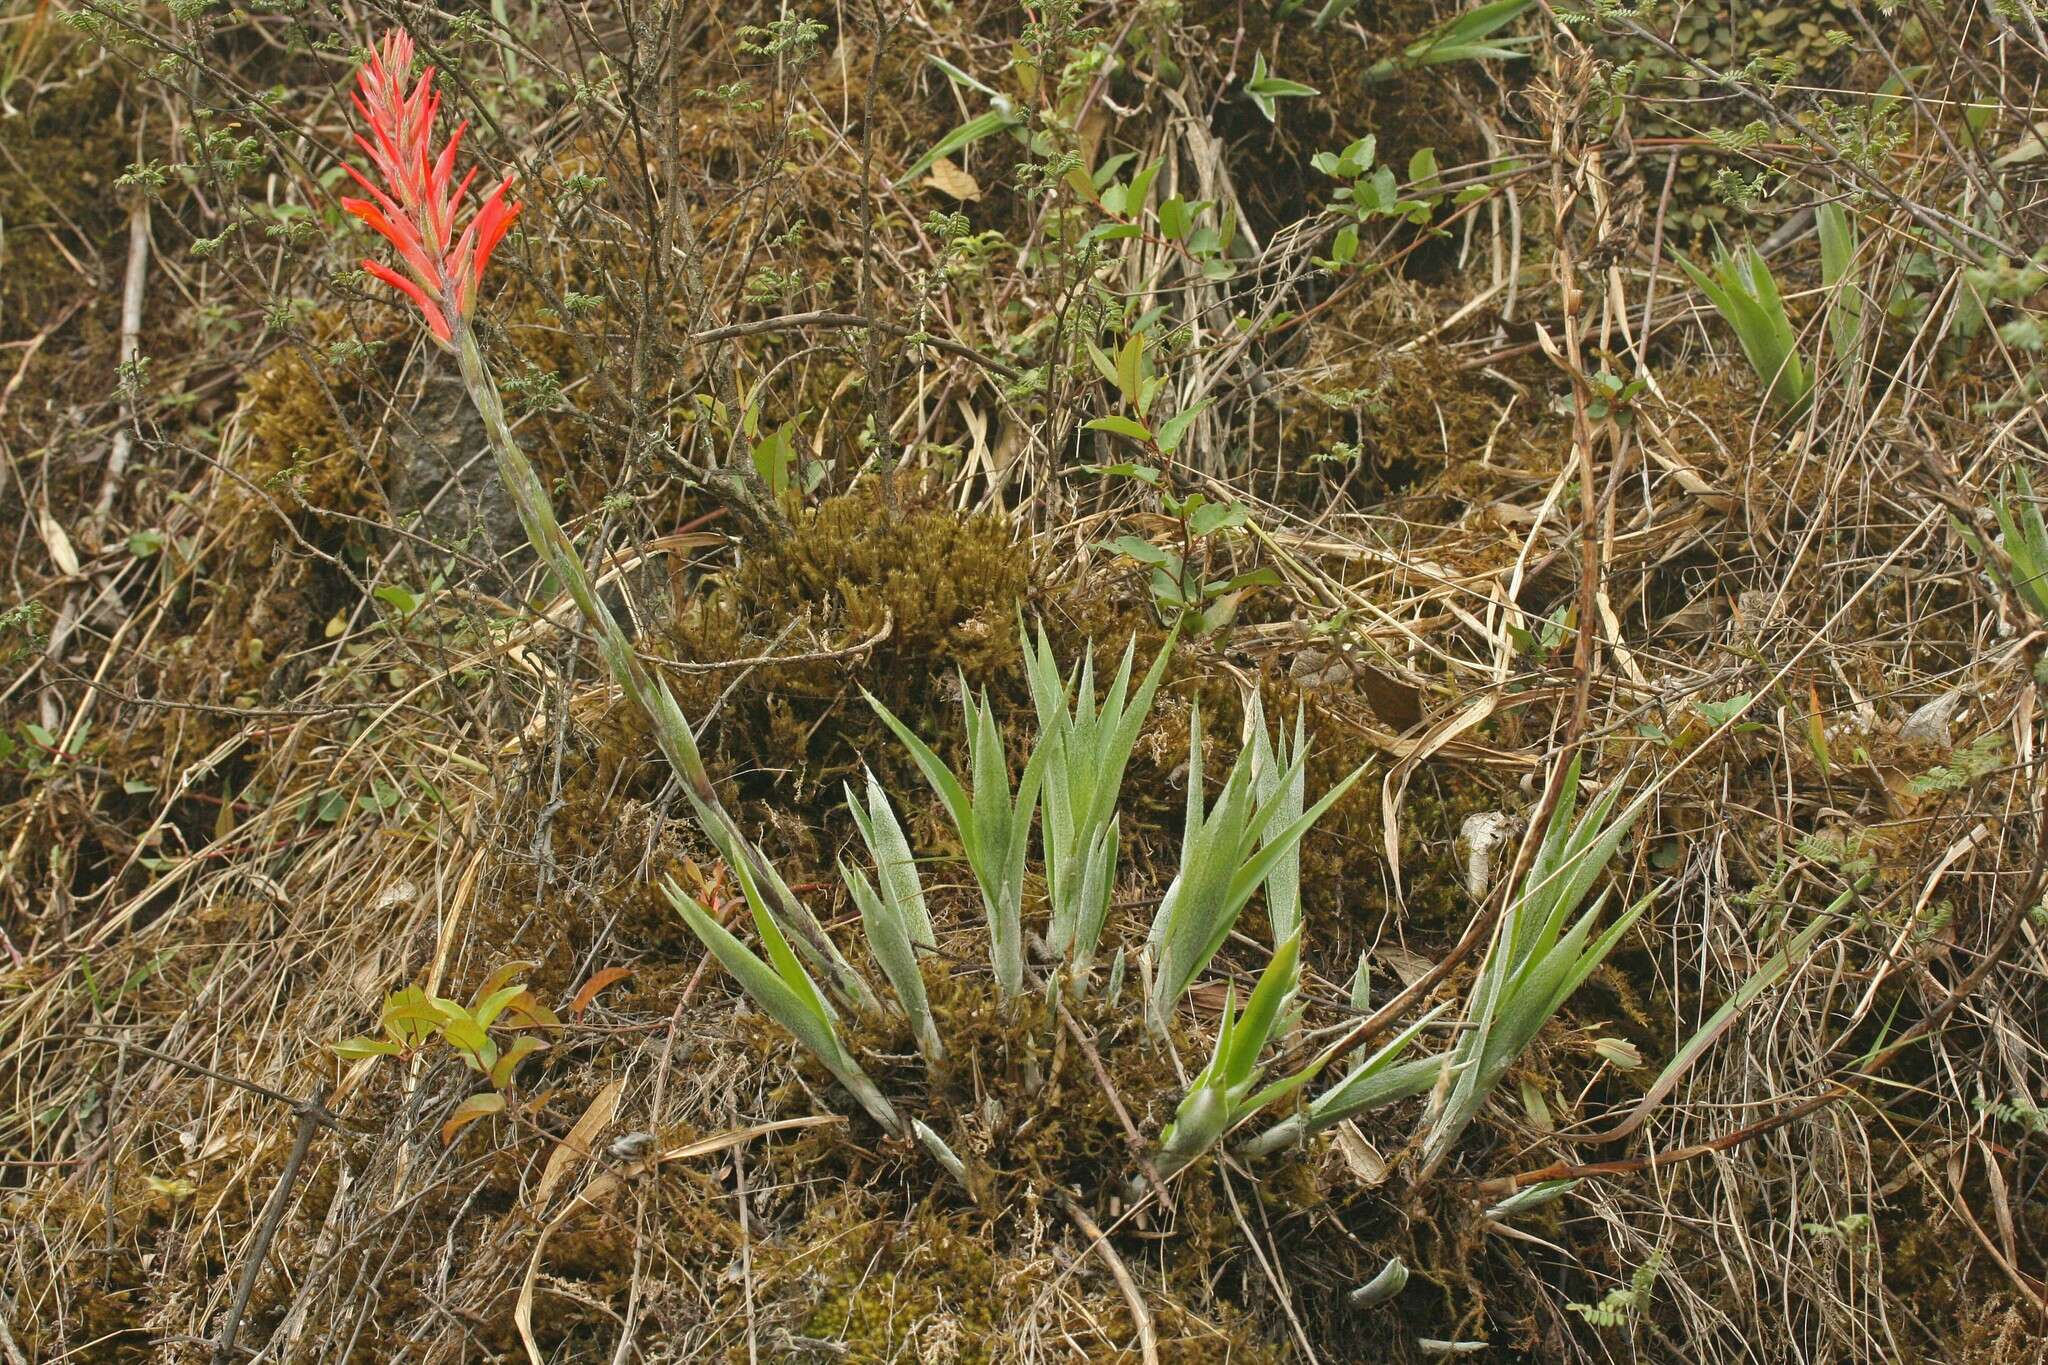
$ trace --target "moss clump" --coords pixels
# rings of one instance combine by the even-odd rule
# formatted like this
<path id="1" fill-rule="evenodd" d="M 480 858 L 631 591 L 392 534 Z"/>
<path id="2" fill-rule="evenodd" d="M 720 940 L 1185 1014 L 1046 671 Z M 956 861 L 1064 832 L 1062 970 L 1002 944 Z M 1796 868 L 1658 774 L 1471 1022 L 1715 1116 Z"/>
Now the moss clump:
<path id="1" fill-rule="evenodd" d="M 241 470 L 251 486 L 238 489 L 254 511 L 260 502 L 272 509 L 300 512 L 318 523 L 335 515 L 373 517 L 384 509 L 377 487 L 380 472 L 375 456 L 353 440 L 351 426 L 368 388 L 362 377 L 348 372 L 316 373 L 303 352 L 290 346 L 275 353 L 244 391 L 244 409 L 250 437 Z M 248 548 L 266 547 L 269 539 L 253 528 L 244 540 Z"/>
<path id="2" fill-rule="evenodd" d="M 298 349 L 276 352 L 244 391 L 242 415 L 249 438 L 238 447 L 232 475 L 219 483 L 207 518 L 221 530 L 191 601 L 191 624 L 169 650 L 165 687 L 200 701 L 245 704 L 289 696 L 303 679 L 304 662 L 289 663 L 322 638 L 322 627 L 334 613 L 355 601 L 355 590 L 335 562 L 362 556 L 366 529 L 386 515 L 378 471 L 351 438 L 349 416 L 362 405 L 365 384 L 344 374 L 318 375 Z M 324 555 L 305 555 L 301 544 L 311 544 Z"/>
<path id="3" fill-rule="evenodd" d="M 969 1216 L 926 1209 L 914 1214 L 907 1229 L 856 1191 L 816 1205 L 792 1235 L 758 1258 L 766 1287 L 780 1286 L 789 1297 L 780 1299 L 790 1346 L 800 1350 L 805 1341 L 834 1343 L 841 1359 L 872 1361 L 905 1358 L 973 1365 L 1000 1360 L 1009 1328 L 1024 1317 L 1053 1267 L 1044 1261 L 1005 1264 L 976 1233 Z"/>
<path id="4" fill-rule="evenodd" d="M 739 565 L 706 590 L 679 602 L 671 634 L 676 657 L 693 665 L 760 656 L 832 654 L 728 672 L 674 672 L 670 675 L 688 714 L 703 716 L 722 700 L 716 732 L 705 739 L 747 798 L 767 797 L 806 826 L 864 761 L 874 766 L 897 792 L 911 792 L 916 775 L 861 695 L 865 688 L 943 751 L 958 726 L 955 675 L 976 687 L 1022 681 L 1017 621 L 1035 578 L 1031 553 L 1004 517 L 964 514 L 912 490 L 891 508 L 870 486 L 795 512 L 787 526 L 742 549 Z"/>

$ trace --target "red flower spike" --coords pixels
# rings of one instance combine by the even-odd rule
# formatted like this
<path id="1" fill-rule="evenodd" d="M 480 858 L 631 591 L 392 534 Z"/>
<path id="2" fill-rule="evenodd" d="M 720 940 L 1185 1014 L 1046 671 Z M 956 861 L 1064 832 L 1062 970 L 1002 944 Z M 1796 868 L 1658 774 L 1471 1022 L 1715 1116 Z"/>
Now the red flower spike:
<path id="1" fill-rule="evenodd" d="M 458 126 L 437 154 L 431 145 L 440 99 L 433 87 L 434 70 L 430 66 L 408 90 L 406 82 L 414 56 L 414 43 L 404 32 L 388 32 L 359 73 L 355 104 L 370 132 L 356 137 L 378 179 L 373 180 L 350 166 L 345 169 L 370 198 L 342 198 L 341 205 L 391 244 L 405 272 L 365 259 L 364 269 L 411 298 L 438 342 L 453 345 L 453 326 L 468 320 L 484 268 L 521 208 L 505 200 L 514 178 L 509 175 L 486 197 L 458 238 L 454 229 L 477 170 L 473 168 L 456 184 L 455 166 L 466 123 Z"/>

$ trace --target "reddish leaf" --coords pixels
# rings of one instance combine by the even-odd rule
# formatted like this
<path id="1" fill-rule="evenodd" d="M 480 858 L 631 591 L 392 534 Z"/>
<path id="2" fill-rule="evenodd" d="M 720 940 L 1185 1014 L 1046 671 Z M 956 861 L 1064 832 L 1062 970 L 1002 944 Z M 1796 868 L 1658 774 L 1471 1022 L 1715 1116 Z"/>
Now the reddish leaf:
<path id="1" fill-rule="evenodd" d="M 505 1098 L 496 1092 L 485 1091 L 471 1096 L 462 1101 L 441 1128 L 441 1136 L 444 1144 L 451 1143 L 462 1129 L 478 1119 L 502 1112 L 505 1107 Z"/>
<path id="2" fill-rule="evenodd" d="M 578 988 L 568 1007 L 568 1013 L 573 1018 L 579 1018 L 598 993 L 632 974 L 631 967 L 613 966 L 598 970 Z"/>

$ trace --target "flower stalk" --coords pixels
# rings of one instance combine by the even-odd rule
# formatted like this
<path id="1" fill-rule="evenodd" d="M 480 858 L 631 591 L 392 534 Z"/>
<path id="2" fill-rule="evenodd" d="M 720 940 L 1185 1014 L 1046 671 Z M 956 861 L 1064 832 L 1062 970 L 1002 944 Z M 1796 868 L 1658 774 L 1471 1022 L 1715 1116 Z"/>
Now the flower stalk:
<path id="1" fill-rule="evenodd" d="M 458 312 L 451 320 L 451 341 L 465 388 L 482 421 L 490 443 L 498 476 L 515 508 L 529 541 L 556 580 L 564 587 L 595 636 L 600 656 L 613 680 L 650 720 L 658 746 L 674 772 L 702 828 L 729 866 L 747 865 L 777 921 L 797 936 L 798 944 L 843 998 L 870 1010 L 876 1006 L 872 991 L 838 951 L 812 913 L 798 901 L 768 859 L 747 839 L 720 801 L 689 724 L 666 681 L 650 671 L 626 637 L 573 544 L 556 517 L 543 482 L 517 442 L 467 316 Z"/>
<path id="2" fill-rule="evenodd" d="M 635 652 L 554 513 L 545 485 L 517 442 L 473 327 L 481 274 L 521 207 L 506 200 L 513 178 L 502 180 L 458 234 L 456 226 L 474 170 L 457 182 L 454 177 L 463 126 L 435 153 L 432 142 L 439 103 L 430 67 L 408 88 L 406 83 L 415 50 L 409 37 L 398 31 L 385 36 L 359 75 L 356 105 L 370 132 L 358 137 L 379 179 L 348 169 L 371 198 L 343 200 L 343 206 L 391 243 L 405 272 L 368 259 L 364 269 L 408 296 L 440 348 L 454 355 L 463 383 L 488 436 L 498 476 L 537 555 L 570 596 L 591 629 L 609 674 L 647 719 L 701 826 L 727 863 L 750 871 L 772 913 L 842 998 L 861 1008 L 875 1008 L 874 994 L 720 803 L 690 726 L 666 683 Z"/>

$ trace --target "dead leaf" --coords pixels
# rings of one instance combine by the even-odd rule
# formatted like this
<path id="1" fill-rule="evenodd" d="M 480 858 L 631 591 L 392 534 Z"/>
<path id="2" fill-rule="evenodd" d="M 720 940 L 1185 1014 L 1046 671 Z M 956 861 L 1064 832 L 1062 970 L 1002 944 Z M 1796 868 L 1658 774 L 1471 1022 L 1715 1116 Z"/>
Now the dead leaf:
<path id="1" fill-rule="evenodd" d="M 933 163 L 923 183 L 960 202 L 976 202 L 982 197 L 982 189 L 974 177 L 947 158 L 941 157 Z"/>
<path id="2" fill-rule="evenodd" d="M 533 1195 L 532 1206 L 537 1209 L 545 1207 L 552 1195 L 589 1155 L 598 1136 L 614 1119 L 623 1089 L 624 1080 L 614 1080 L 596 1095 L 565 1137 L 551 1151 Z"/>
<path id="3" fill-rule="evenodd" d="M 1435 961 L 1416 953 L 1390 945 L 1383 945 L 1373 951 L 1375 958 L 1386 963 L 1405 986 L 1412 986 L 1435 969 Z"/>
<path id="4" fill-rule="evenodd" d="M 1351 1120 L 1344 1120 L 1333 1129 L 1334 1146 L 1352 1175 L 1366 1188 L 1376 1187 L 1386 1179 L 1389 1168 L 1384 1158 Z"/>
<path id="5" fill-rule="evenodd" d="M 80 573 L 81 565 L 69 536 L 46 508 L 38 510 L 38 527 L 53 562 L 65 577 L 74 577 Z"/>

